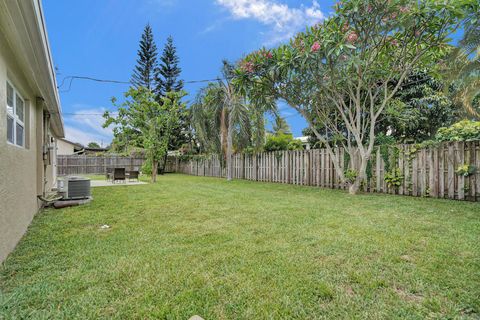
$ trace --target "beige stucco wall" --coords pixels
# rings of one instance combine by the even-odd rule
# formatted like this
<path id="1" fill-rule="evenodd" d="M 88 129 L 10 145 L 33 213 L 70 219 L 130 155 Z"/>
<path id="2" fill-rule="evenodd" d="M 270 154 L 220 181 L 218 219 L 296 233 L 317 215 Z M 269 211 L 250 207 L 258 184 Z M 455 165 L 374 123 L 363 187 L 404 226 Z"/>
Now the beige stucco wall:
<path id="1" fill-rule="evenodd" d="M 0 158 L 0 263 L 10 253 L 26 231 L 29 224 L 39 208 L 40 203 L 37 199 L 37 195 L 42 194 L 43 174 L 42 140 L 43 124 L 43 111 L 37 104 L 36 99 L 16 61 L 15 56 L 10 49 L 4 37 L 0 31 Z M 26 103 L 25 122 L 26 129 L 25 136 L 25 148 L 18 147 L 7 143 L 6 132 L 6 79 L 11 82 L 23 97 Z M 53 178 L 53 171 L 51 167 L 48 179 L 51 186 Z"/>
<path id="2" fill-rule="evenodd" d="M 60 155 L 70 155 L 74 154 L 74 147 L 72 144 L 60 139 L 58 140 L 57 141 L 57 154 Z"/>

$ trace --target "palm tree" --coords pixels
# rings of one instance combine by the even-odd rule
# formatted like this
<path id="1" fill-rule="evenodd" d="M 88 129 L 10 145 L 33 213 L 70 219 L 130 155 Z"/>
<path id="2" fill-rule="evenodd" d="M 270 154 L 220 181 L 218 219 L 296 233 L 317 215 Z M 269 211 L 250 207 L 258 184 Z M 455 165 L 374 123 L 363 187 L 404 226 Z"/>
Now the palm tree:
<path id="1" fill-rule="evenodd" d="M 195 138 L 198 140 L 201 152 L 207 153 L 222 154 L 226 153 L 226 136 L 227 134 L 225 116 L 225 110 L 223 110 L 221 101 L 222 91 L 217 83 L 209 83 L 207 87 L 201 88 L 196 97 L 194 102 L 191 106 L 190 111 L 190 119 L 191 125 L 195 133 Z"/>
<path id="2" fill-rule="evenodd" d="M 458 88 L 456 95 L 456 100 L 461 103 L 469 114 L 475 117 L 480 117 L 479 112 L 474 103 L 475 99 L 480 93 L 480 20 L 478 16 L 479 5 L 477 4 L 471 9 L 464 22 L 464 34 L 462 39 L 459 43 L 459 47 L 453 50 L 450 61 L 454 66 L 449 70 L 451 79 L 455 79 L 455 82 Z"/>
<path id="3" fill-rule="evenodd" d="M 245 100 L 235 90 L 230 80 L 233 75 L 234 66 L 223 60 L 222 74 L 223 78 L 214 83 L 210 83 L 207 87 L 201 90 L 197 96 L 196 100 L 191 109 L 191 120 L 198 139 L 204 146 L 207 152 L 215 152 L 223 154 L 225 158 L 227 167 L 227 180 L 231 180 L 233 171 L 232 162 L 232 158 L 234 146 L 234 134 L 238 141 L 250 140 L 251 134 L 251 125 L 249 107 Z"/>
<path id="4" fill-rule="evenodd" d="M 201 145 L 202 152 L 221 154 L 227 169 L 227 180 L 232 180 L 232 156 L 234 151 L 239 151 L 251 146 L 255 152 L 260 152 L 265 142 L 265 113 L 277 114 L 277 107 L 274 99 L 267 99 L 260 105 L 246 99 L 238 90 L 233 83 L 234 73 L 234 65 L 224 60 L 222 68 L 222 78 L 216 82 L 210 83 L 204 88 L 200 90 L 190 110 L 191 114 L 191 124 L 197 138 Z"/>
<path id="5" fill-rule="evenodd" d="M 277 117 L 276 115 L 274 122 L 273 121 L 272 132 L 274 134 L 292 134 L 291 128 L 290 127 L 285 119 L 279 115 Z"/>

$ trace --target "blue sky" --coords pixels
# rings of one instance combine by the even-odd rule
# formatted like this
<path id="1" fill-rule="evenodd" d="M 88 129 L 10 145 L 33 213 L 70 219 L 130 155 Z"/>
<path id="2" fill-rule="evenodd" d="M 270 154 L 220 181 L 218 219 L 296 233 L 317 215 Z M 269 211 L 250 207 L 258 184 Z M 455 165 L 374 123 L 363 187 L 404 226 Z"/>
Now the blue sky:
<path id="1" fill-rule="evenodd" d="M 144 27 L 148 22 L 152 26 L 157 46 L 161 52 L 167 36 L 172 35 L 178 50 L 183 80 L 211 79 L 218 76 L 222 59 L 237 60 L 246 54 L 263 46 L 274 46 L 286 40 L 297 31 L 304 29 L 306 25 L 314 24 L 331 13 L 334 1 L 240 0 L 87 0 L 75 1 L 43 0 L 43 4 L 54 62 L 58 69 L 57 80 L 60 85 L 64 77 L 74 75 L 129 81 L 137 56 L 138 42 Z M 103 120 L 99 114 L 106 110 L 113 110 L 110 100 L 113 95 L 120 98 L 128 85 L 99 83 L 79 80 L 75 80 L 68 91 L 68 81 L 60 89 L 61 101 L 64 114 L 67 139 L 86 144 L 92 140 L 107 145 L 111 140 L 111 130 L 100 128 Z M 282 106 L 281 110 L 297 136 L 306 125 L 303 119 L 287 107 Z M 192 98 L 202 84 L 190 84 L 185 87 Z"/>

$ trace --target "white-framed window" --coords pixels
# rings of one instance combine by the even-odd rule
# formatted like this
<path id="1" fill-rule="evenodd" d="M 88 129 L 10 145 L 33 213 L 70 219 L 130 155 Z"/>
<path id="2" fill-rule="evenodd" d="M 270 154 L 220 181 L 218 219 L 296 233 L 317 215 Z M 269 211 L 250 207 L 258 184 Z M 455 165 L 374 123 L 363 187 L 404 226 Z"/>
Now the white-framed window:
<path id="1" fill-rule="evenodd" d="M 25 147 L 25 102 L 24 100 L 11 83 L 7 81 L 6 83 L 7 97 L 7 106 L 6 104 L 7 112 L 7 142 L 21 147 Z"/>

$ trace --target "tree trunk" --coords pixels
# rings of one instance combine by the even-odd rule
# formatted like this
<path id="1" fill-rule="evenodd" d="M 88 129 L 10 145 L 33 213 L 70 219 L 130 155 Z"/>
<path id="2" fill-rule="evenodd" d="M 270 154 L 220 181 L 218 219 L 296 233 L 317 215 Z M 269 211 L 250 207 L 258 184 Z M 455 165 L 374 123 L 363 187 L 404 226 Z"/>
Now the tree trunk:
<path id="1" fill-rule="evenodd" d="M 233 143 L 233 126 L 231 122 L 231 116 L 229 116 L 228 130 L 227 139 L 227 155 L 226 153 L 227 161 L 227 179 L 228 181 L 232 180 L 233 163 L 232 163 Z"/>
<path id="2" fill-rule="evenodd" d="M 349 194 L 354 195 L 358 192 L 360 188 L 362 178 L 360 180 L 358 176 L 353 183 L 351 183 L 348 190 L 349 190 Z"/>
<path id="3" fill-rule="evenodd" d="M 162 176 L 165 172 L 166 165 L 168 156 L 168 154 L 164 154 L 166 155 L 164 156 L 162 166 L 160 168 L 160 173 Z"/>
<path id="4" fill-rule="evenodd" d="M 366 175 L 366 170 L 367 166 L 371 153 L 372 152 L 367 151 L 367 153 L 363 155 L 361 155 L 361 162 L 360 167 L 357 172 L 357 176 L 354 182 L 349 185 L 349 194 L 354 195 L 359 191 L 362 181 L 365 179 Z"/>
<path id="5" fill-rule="evenodd" d="M 158 166 L 158 161 L 154 161 L 156 160 L 152 161 L 152 174 L 151 179 L 152 183 L 155 183 L 156 182 Z"/>
<path id="6" fill-rule="evenodd" d="M 226 114 L 226 109 L 222 107 L 220 122 L 221 120 L 220 127 L 220 138 L 221 148 L 224 156 L 226 156 L 228 147 L 227 145 L 228 143 L 228 132 Z"/>

